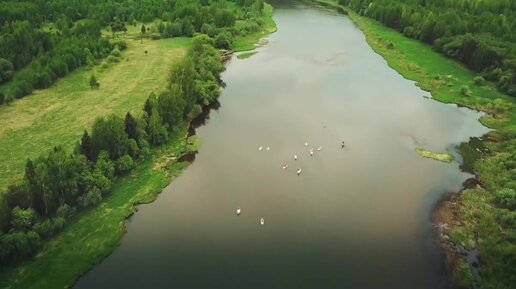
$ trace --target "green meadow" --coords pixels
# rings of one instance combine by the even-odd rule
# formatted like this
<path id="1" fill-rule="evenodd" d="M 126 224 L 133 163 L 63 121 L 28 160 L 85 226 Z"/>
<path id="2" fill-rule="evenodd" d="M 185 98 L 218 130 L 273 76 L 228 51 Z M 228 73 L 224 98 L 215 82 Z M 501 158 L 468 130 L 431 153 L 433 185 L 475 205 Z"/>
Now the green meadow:
<path id="1" fill-rule="evenodd" d="M 141 107 L 151 92 L 158 93 L 166 89 L 170 69 L 173 64 L 185 56 L 191 40 L 186 38 L 151 40 L 144 39 L 142 45 L 139 38 L 122 35 L 128 46 L 123 52 L 119 63 L 109 63 L 105 69 L 98 65 L 91 69 L 79 69 L 47 89 L 34 91 L 33 95 L 15 101 L 9 105 L 0 106 L 0 176 L 0 192 L 23 176 L 25 164 L 28 158 L 35 158 L 45 153 L 58 144 L 62 145 L 69 151 L 73 148 L 85 129 L 90 127 L 96 118 L 114 113 L 123 116 L 128 111 L 140 114 Z M 92 89 L 89 84 L 90 77 L 93 73 L 100 84 L 100 89 Z"/>

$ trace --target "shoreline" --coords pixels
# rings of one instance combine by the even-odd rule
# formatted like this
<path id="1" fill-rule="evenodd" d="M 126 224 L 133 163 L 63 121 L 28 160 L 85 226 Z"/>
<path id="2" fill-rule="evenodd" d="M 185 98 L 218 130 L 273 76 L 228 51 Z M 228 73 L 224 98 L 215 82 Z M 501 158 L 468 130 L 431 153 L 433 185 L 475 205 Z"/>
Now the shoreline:
<path id="1" fill-rule="evenodd" d="M 311 3 L 335 10 L 339 13 L 344 14 L 362 31 L 369 46 L 387 62 L 388 66 L 423 90 L 431 93 L 433 100 L 446 104 L 452 103 L 458 106 L 485 113 L 478 121 L 492 130 L 479 138 L 474 138 L 456 145 L 457 152 L 462 158 L 459 168 L 463 172 L 471 173 L 472 177 L 463 182 L 459 191 L 443 193 L 432 209 L 430 218 L 433 226 L 431 232 L 432 240 L 444 253 L 444 265 L 453 287 L 462 288 L 476 288 L 485 276 L 480 276 L 482 264 L 480 257 L 483 241 L 482 237 L 488 238 L 490 236 L 479 236 L 478 230 L 482 228 L 480 217 L 475 217 L 474 214 L 488 210 L 494 211 L 489 202 L 493 199 L 486 190 L 490 184 L 484 184 L 480 173 L 492 173 L 488 171 L 474 171 L 474 165 L 490 155 L 484 153 L 497 152 L 494 148 L 504 142 L 497 137 L 498 131 L 510 127 L 515 121 L 515 115 L 509 111 L 498 112 L 489 107 L 489 102 L 499 98 L 513 106 L 514 100 L 496 90 L 491 83 L 485 87 L 474 87 L 476 95 L 473 99 L 460 96 L 454 91 L 437 83 L 444 78 L 444 84 L 449 78 L 453 82 L 469 84 L 475 74 L 460 64 L 432 50 L 431 47 L 416 40 L 408 38 L 398 32 L 364 16 L 360 16 L 350 9 L 330 0 L 304 0 Z M 449 75 L 432 74 L 436 71 L 427 64 L 417 59 L 410 50 L 399 49 L 398 45 L 423 50 L 419 53 L 427 55 L 443 65 L 442 73 L 449 73 Z M 479 148 L 478 143 L 483 150 L 471 155 L 471 150 Z M 465 217 L 463 212 L 467 206 L 470 211 Z M 407 44 L 403 41 L 420 44 Z M 476 139 L 477 144 L 472 143 Z"/>
<path id="2" fill-rule="evenodd" d="M 154 148 L 148 159 L 139 164 L 136 170 L 127 176 L 120 178 L 113 187 L 112 193 L 96 206 L 78 213 L 60 234 L 45 242 L 41 251 L 33 258 L 15 266 L 4 268 L 0 273 L 0 288 L 25 288 L 72 288 L 80 278 L 114 252 L 120 244 L 127 230 L 126 223 L 138 210 L 138 206 L 150 203 L 156 200 L 163 190 L 193 162 L 199 146 L 199 141 L 195 136 L 196 129 L 204 124 L 212 109 L 218 109 L 220 103 L 216 102 L 203 107 L 202 112 L 190 121 L 179 126 L 177 131 L 164 146 Z M 267 9 L 263 17 L 266 24 L 262 30 L 236 41 L 237 45 L 245 46 L 247 51 L 255 49 L 260 40 L 277 30 L 272 16 L 273 7 L 266 3 Z M 243 50 L 235 47 L 232 52 L 239 52 Z M 219 86 L 224 88 L 224 83 L 221 79 Z M 80 235 L 82 239 L 78 240 L 76 235 Z M 51 278 L 43 278 L 43 276 L 54 276 Z M 93 225 L 92 229 L 86 225 Z M 65 261 L 76 260 L 71 263 Z M 70 244 L 65 247 L 61 244 Z"/>

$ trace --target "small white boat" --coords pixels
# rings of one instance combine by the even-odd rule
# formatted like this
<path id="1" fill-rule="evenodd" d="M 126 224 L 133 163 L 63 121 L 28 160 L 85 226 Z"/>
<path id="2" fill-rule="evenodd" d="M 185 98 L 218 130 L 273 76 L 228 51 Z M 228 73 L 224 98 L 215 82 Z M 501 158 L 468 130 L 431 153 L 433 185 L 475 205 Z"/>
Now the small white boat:
<path id="1" fill-rule="evenodd" d="M 313 150 L 310 150 L 310 156 L 313 156 L 314 152 Z"/>
<path id="2" fill-rule="evenodd" d="M 269 151 L 270 149 L 270 147 L 267 147 L 266 150 Z"/>
<path id="3" fill-rule="evenodd" d="M 264 218 L 261 218 L 260 223 L 263 227 L 264 224 Z"/>
<path id="4" fill-rule="evenodd" d="M 238 207 L 236 211 L 237 215 L 240 215 L 241 211 L 240 207 Z"/>
<path id="5" fill-rule="evenodd" d="M 297 155 L 294 155 L 294 160 L 297 160 L 298 159 Z"/>
<path id="6" fill-rule="evenodd" d="M 257 149 L 260 151 L 264 148 L 261 146 Z"/>
<path id="7" fill-rule="evenodd" d="M 305 146 L 308 146 L 308 142 L 305 142 Z"/>
<path id="8" fill-rule="evenodd" d="M 283 171 L 284 170 L 288 168 L 288 164 L 286 164 L 282 166 Z"/>
<path id="9" fill-rule="evenodd" d="M 300 174 L 302 170 L 299 168 L 297 171 L 297 175 L 301 175 Z"/>
<path id="10" fill-rule="evenodd" d="M 320 147 L 317 148 L 317 151 L 321 151 L 322 149 L 321 145 Z"/>

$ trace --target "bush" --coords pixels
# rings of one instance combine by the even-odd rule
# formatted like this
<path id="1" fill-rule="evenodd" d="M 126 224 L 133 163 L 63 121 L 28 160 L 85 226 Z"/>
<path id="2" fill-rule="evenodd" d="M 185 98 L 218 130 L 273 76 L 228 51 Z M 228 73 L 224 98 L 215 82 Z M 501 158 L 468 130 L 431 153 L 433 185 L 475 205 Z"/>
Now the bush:
<path id="1" fill-rule="evenodd" d="M 62 204 L 57 210 L 57 214 L 56 212 L 57 217 L 60 217 L 66 219 L 72 216 L 75 210 L 67 204 Z"/>
<path id="2" fill-rule="evenodd" d="M 215 47 L 221 49 L 225 49 L 229 50 L 232 49 L 233 45 L 233 40 L 231 34 L 226 32 L 222 32 L 218 34 L 215 39 Z"/>
<path id="3" fill-rule="evenodd" d="M 53 219 L 54 230 L 56 231 L 60 231 L 64 226 L 66 222 L 64 218 L 60 217 L 57 217 Z"/>
<path id="4" fill-rule="evenodd" d="M 48 238 L 54 235 L 55 231 L 55 228 L 53 222 L 49 219 L 46 220 L 35 224 L 33 228 L 35 232 L 43 238 Z"/>
<path id="5" fill-rule="evenodd" d="M 471 92 L 470 91 L 469 87 L 465 85 L 464 85 L 460 87 L 460 94 L 463 96 L 469 96 Z"/>
<path id="6" fill-rule="evenodd" d="M 6 59 L 2 58 L 0 58 L 0 83 L 3 83 L 9 81 L 12 77 L 14 73 L 14 67 L 12 63 Z"/>
<path id="7" fill-rule="evenodd" d="M 103 70 L 104 69 L 108 68 L 109 65 L 108 64 L 106 61 L 102 61 L 100 66 Z"/>
<path id="8" fill-rule="evenodd" d="M 497 204 L 502 207 L 507 209 L 514 210 L 516 209 L 516 191 L 512 189 L 505 188 L 500 190 L 496 192 L 495 197 Z"/>
<path id="9" fill-rule="evenodd" d="M 113 55 L 109 55 L 107 58 L 107 61 L 110 63 L 118 63 L 120 60 L 120 58 Z"/>
<path id="10" fill-rule="evenodd" d="M 35 212 L 32 208 L 26 209 L 22 209 L 18 207 L 16 207 L 12 210 L 11 221 L 11 226 L 16 230 L 27 230 L 31 229 L 37 219 L 37 216 Z"/>
<path id="11" fill-rule="evenodd" d="M 150 36 L 152 40 L 158 40 L 162 38 L 162 35 L 161 34 L 156 32 L 157 33 L 152 33 Z"/>
<path id="12" fill-rule="evenodd" d="M 100 190 L 96 188 L 94 188 L 89 191 L 83 195 L 78 198 L 78 203 L 83 207 L 93 206 L 94 205 L 98 203 L 102 200 L 102 196 Z"/>
<path id="13" fill-rule="evenodd" d="M 484 77 L 480 76 L 476 76 L 475 78 L 474 76 L 474 84 L 477 85 L 481 86 L 482 85 L 486 82 L 485 81 Z"/>
<path id="14" fill-rule="evenodd" d="M 121 40 L 117 40 L 112 42 L 115 47 L 121 51 L 125 50 L 127 47 L 127 43 L 125 41 Z"/>
<path id="15" fill-rule="evenodd" d="M 125 155 L 120 158 L 120 159 L 116 161 L 116 174 L 119 175 L 123 175 L 131 171 L 135 166 L 134 160 L 128 155 Z"/>
<path id="16" fill-rule="evenodd" d="M 111 52 L 111 56 L 112 55 L 116 57 L 120 57 L 121 55 L 121 53 L 119 49 L 118 48 L 114 48 Z"/>

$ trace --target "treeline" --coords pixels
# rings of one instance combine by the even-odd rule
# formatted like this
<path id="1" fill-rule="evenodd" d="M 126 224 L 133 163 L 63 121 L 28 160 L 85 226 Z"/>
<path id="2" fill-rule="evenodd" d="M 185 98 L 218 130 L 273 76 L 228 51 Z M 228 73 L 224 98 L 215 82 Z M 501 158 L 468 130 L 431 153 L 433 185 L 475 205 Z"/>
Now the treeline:
<path id="1" fill-rule="evenodd" d="M 209 5 L 199 2 L 195 5 L 186 1 L 176 3 L 170 13 L 164 13 L 160 19 L 152 28 L 150 36 L 154 38 L 169 37 L 180 37 L 178 36 L 190 37 L 197 33 L 205 34 L 215 39 L 215 44 L 217 48 L 226 49 L 232 49 L 233 45 L 233 38 L 237 36 L 241 36 L 260 31 L 264 24 L 259 16 L 262 13 L 264 6 L 263 0 L 238 0 L 235 2 L 207 2 Z"/>
<path id="2" fill-rule="evenodd" d="M 420 40 L 432 45 L 435 50 L 445 55 L 461 62 L 474 71 L 481 73 L 484 78 L 496 82 L 500 91 L 516 97 L 516 48 L 514 44 L 516 40 L 516 1 L 510 0 L 492 0 L 488 1 L 464 0 L 380 0 L 373 1 L 365 0 L 339 0 L 340 4 L 347 5 L 361 15 L 370 17 L 401 32 L 406 36 Z"/>
<path id="3" fill-rule="evenodd" d="M 122 49 L 101 36 L 101 29 L 106 27 L 113 32 L 126 31 L 126 26 L 138 22 L 149 22 L 159 18 L 159 22 L 149 36 L 146 29 L 141 33 L 154 38 L 183 36 L 191 37 L 196 33 L 203 33 L 215 38 L 217 48 L 232 49 L 233 37 L 260 31 L 262 24 L 259 16 L 264 8 L 264 0 L 235 0 L 235 2 L 223 0 L 149 0 L 139 1 L 53 0 L 49 1 L 39 0 L 24 1 L 4 0 L 0 2 L 0 104 L 28 95 L 34 89 L 47 88 L 59 78 L 64 76 L 83 65 L 92 65 L 110 54 L 111 49 Z"/>
<path id="4" fill-rule="evenodd" d="M 192 47 L 184 61 L 175 67 L 172 72 L 169 89 L 158 96 L 151 94 L 145 103 L 141 117 L 135 116 L 128 112 L 124 118 L 113 115 L 97 119 L 90 131 L 85 131 L 74 152 L 67 152 L 57 145 L 49 154 L 26 162 L 24 181 L 18 184 L 10 186 L 0 201 L 3 206 L 0 227 L 0 264 L 4 266 L 18 262 L 33 255 L 38 251 L 43 240 L 50 238 L 60 231 L 77 210 L 96 205 L 111 192 L 112 187 L 117 178 L 131 172 L 139 162 L 146 158 L 152 148 L 166 143 L 168 138 L 180 125 L 190 121 L 201 112 L 202 107 L 216 101 L 220 93 L 220 74 L 224 69 L 220 59 L 219 51 L 214 46 L 214 40 L 205 35 L 199 35 L 194 38 Z"/>
<path id="5" fill-rule="evenodd" d="M 70 28 L 63 28 L 59 34 L 45 33 L 35 28 L 27 21 L 9 23 L 4 26 L 0 40 L 0 83 L 11 82 L 0 93 L 0 105 L 4 102 L 8 103 L 13 100 L 22 97 L 31 93 L 33 89 L 40 89 L 49 87 L 59 78 L 64 76 L 81 66 L 86 65 L 92 66 L 100 59 L 106 57 L 115 46 L 106 39 L 100 38 L 100 27 L 96 21 L 84 20 Z M 120 45 L 117 49 L 122 49 L 126 46 Z"/>

